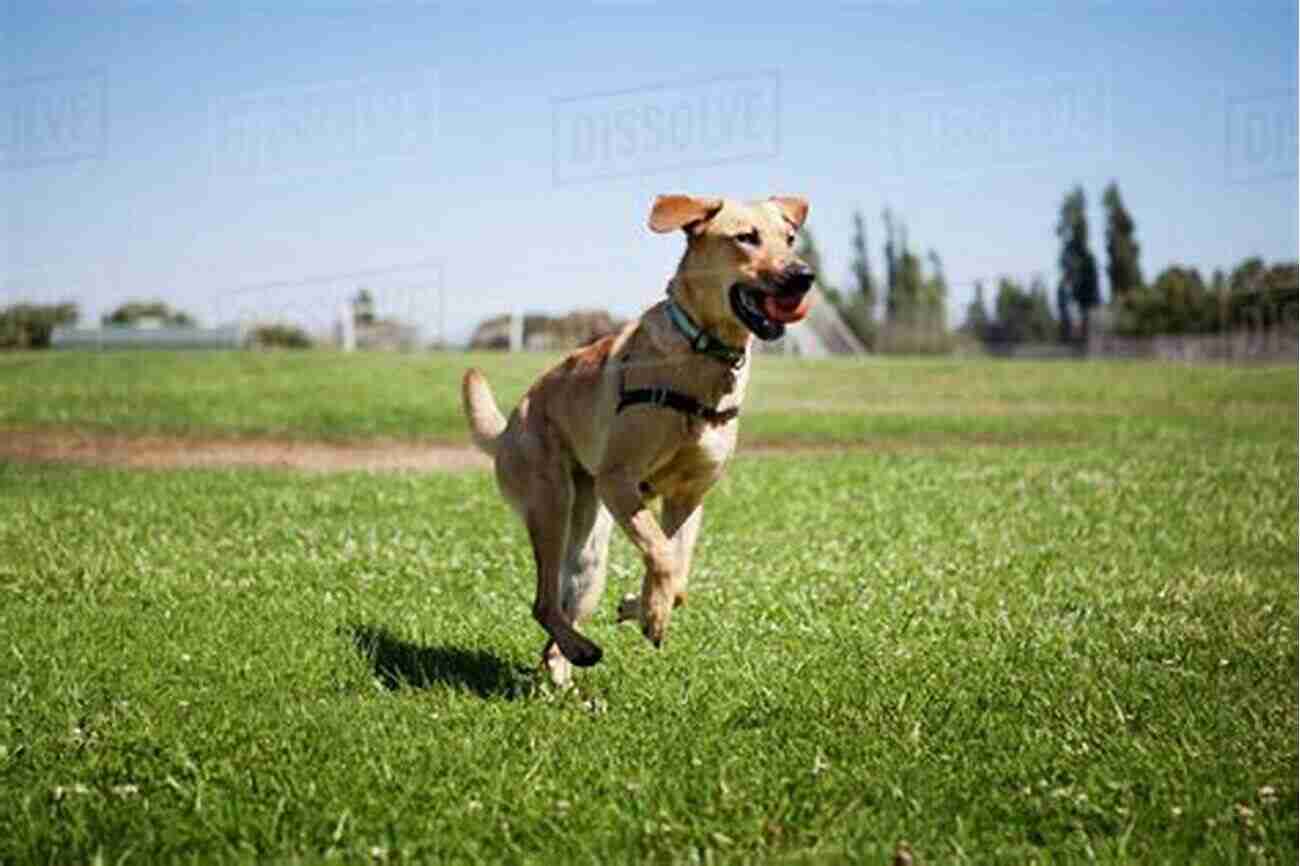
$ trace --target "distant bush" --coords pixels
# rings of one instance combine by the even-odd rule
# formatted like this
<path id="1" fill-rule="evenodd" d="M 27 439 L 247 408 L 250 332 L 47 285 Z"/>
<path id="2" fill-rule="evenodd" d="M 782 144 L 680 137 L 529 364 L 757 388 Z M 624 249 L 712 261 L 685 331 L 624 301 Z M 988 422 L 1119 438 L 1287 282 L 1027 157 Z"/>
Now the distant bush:
<path id="1" fill-rule="evenodd" d="M 304 330 L 296 326 L 281 324 L 258 325 L 253 328 L 249 338 L 250 345 L 257 348 L 307 349 L 313 347 L 313 340 Z"/>
<path id="2" fill-rule="evenodd" d="M 192 327 L 196 324 L 194 318 L 184 312 L 176 310 L 160 300 L 130 301 L 120 306 L 112 312 L 102 317 L 102 324 L 107 325 L 130 326 L 143 319 L 155 319 L 166 325 L 178 327 Z"/>
<path id="3" fill-rule="evenodd" d="M 1208 283 L 1194 267 L 1172 265 L 1161 272 L 1152 284 L 1136 287 L 1115 303 L 1117 333 L 1128 336 L 1149 336 L 1157 334 L 1200 334 L 1288 325 L 1294 329 L 1300 302 L 1300 269 L 1294 261 L 1267 265 L 1259 257 L 1242 261 L 1229 275 L 1216 270 Z"/>
<path id="4" fill-rule="evenodd" d="M 17 304 L 0 310 L 0 349 L 36 349 L 49 347 L 53 329 L 57 326 L 75 324 L 79 316 L 78 307 L 72 303 L 62 303 L 57 305 Z"/>

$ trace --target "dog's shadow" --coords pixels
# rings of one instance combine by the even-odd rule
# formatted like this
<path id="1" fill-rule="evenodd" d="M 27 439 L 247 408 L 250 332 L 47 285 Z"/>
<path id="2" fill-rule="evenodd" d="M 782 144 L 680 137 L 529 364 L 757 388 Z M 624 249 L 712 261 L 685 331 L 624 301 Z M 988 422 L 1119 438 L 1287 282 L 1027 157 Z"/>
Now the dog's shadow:
<path id="1" fill-rule="evenodd" d="M 452 646 L 422 646 L 400 638 L 384 627 L 366 624 L 354 625 L 342 629 L 357 650 L 368 662 L 377 681 L 390 690 L 406 688 L 423 689 L 439 686 L 464 689 L 483 698 L 515 698 L 531 677 L 528 669 L 512 665 L 485 651 Z"/>

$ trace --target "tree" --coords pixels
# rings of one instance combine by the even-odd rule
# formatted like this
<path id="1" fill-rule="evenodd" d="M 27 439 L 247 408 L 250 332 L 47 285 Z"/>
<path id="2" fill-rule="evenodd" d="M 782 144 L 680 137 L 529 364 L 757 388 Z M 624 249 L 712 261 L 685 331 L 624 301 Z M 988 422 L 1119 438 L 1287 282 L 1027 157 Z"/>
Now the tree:
<path id="1" fill-rule="evenodd" d="M 886 233 L 886 240 L 884 246 L 884 253 L 886 276 L 885 291 L 886 319 L 893 322 L 898 316 L 898 261 L 895 234 L 895 227 L 890 209 L 885 208 L 882 215 Z"/>
<path id="2" fill-rule="evenodd" d="M 1005 345 L 1026 342 L 1050 342 L 1058 328 L 1051 314 L 1046 287 L 1041 278 L 1036 277 L 1027 290 L 1013 278 L 1003 276 L 999 279 L 995 305 L 996 318 L 988 330 L 988 342 Z"/>
<path id="3" fill-rule="evenodd" d="M 967 308 L 962 330 L 979 340 L 987 339 L 990 324 L 985 303 L 983 282 L 977 280 L 974 287 L 974 296 Z"/>
<path id="4" fill-rule="evenodd" d="M 946 314 L 948 290 L 941 260 L 936 252 L 932 249 L 926 254 L 930 267 L 930 276 L 924 279 L 918 303 L 919 322 L 926 328 L 938 334 L 946 331 Z"/>
<path id="5" fill-rule="evenodd" d="M 1124 333 L 1141 336 L 1164 334 L 1194 333 L 1214 329 L 1218 321 L 1218 302 L 1206 288 L 1198 271 L 1194 268 L 1177 265 L 1171 265 L 1163 270 L 1150 285 L 1144 286 L 1124 296 L 1121 303 L 1118 330 Z"/>
<path id="6" fill-rule="evenodd" d="M 1070 295 L 1063 282 L 1058 285 L 1056 294 L 1057 312 L 1057 318 L 1059 325 L 1061 342 L 1070 343 L 1073 339 L 1073 323 L 1070 305 L 1071 301 Z"/>
<path id="7" fill-rule="evenodd" d="M 1136 308 L 1139 312 L 1140 332 L 1148 334 L 1197 333 L 1212 329 L 1214 309 L 1203 280 L 1197 269 L 1178 265 L 1170 265 L 1159 274 Z"/>
<path id="8" fill-rule="evenodd" d="M 864 310 L 867 323 L 874 323 L 875 309 L 877 302 L 877 291 L 870 264 L 865 225 L 861 212 L 856 210 L 853 215 L 854 225 L 854 234 L 852 240 L 852 253 L 851 270 L 858 294 L 857 301 Z"/>
<path id="9" fill-rule="evenodd" d="M 1034 342 L 1051 342 L 1057 334 L 1058 326 L 1052 315 L 1047 287 L 1042 277 L 1036 274 L 1030 281 L 1029 294 L 1030 298 L 1027 324 L 1028 338 Z"/>
<path id="10" fill-rule="evenodd" d="M 307 349 L 313 345 L 312 339 L 301 327 L 285 324 L 266 324 L 254 327 L 249 339 L 250 344 L 262 348 Z"/>
<path id="11" fill-rule="evenodd" d="M 1086 212 L 1086 197 L 1081 187 L 1077 186 L 1064 198 L 1056 231 L 1062 245 L 1059 259 L 1062 286 L 1079 307 L 1081 319 L 1081 339 L 1087 343 L 1091 310 L 1099 304 L 1100 298 L 1096 261 L 1088 246 L 1088 230 Z"/>
<path id="12" fill-rule="evenodd" d="M 1141 288 L 1143 282 L 1139 262 L 1140 247 L 1135 238 L 1135 223 L 1123 205 L 1116 182 L 1112 181 L 1106 188 L 1103 195 L 1103 204 L 1106 211 L 1107 224 L 1106 229 L 1107 272 L 1112 302 L 1121 301 L 1133 292 Z"/>
<path id="13" fill-rule="evenodd" d="M 174 309 L 161 300 L 151 300 L 147 301 L 129 301 L 101 318 L 103 325 L 130 326 L 147 319 L 155 319 L 163 324 L 176 327 L 192 327 L 197 323 L 188 313 Z"/>
<path id="14" fill-rule="evenodd" d="M 1214 268 L 1208 290 L 1214 304 L 1214 332 L 1227 330 L 1229 326 L 1231 309 L 1231 296 L 1228 278 L 1222 268 Z"/>
<path id="15" fill-rule="evenodd" d="M 1266 266 L 1260 258 L 1248 258 L 1238 265 L 1228 278 L 1229 302 L 1228 318 L 1234 326 L 1252 328 L 1270 327 L 1285 321 L 1294 322 L 1297 316 L 1297 293 L 1300 271 L 1296 262 L 1282 263 Z"/>
<path id="16" fill-rule="evenodd" d="M 368 289 L 361 287 L 351 301 L 353 312 L 353 320 L 356 325 L 367 326 L 374 324 L 375 320 L 374 307 L 374 300 Z"/>
<path id="17" fill-rule="evenodd" d="M 866 348 L 874 348 L 876 339 L 874 283 L 866 256 L 865 242 L 865 230 L 859 213 L 855 213 L 855 235 L 853 241 L 854 260 L 851 265 L 854 287 L 841 291 L 827 281 L 820 257 L 812 236 L 806 225 L 800 230 L 795 252 L 818 274 L 817 285 L 830 303 L 834 306 L 846 325 Z"/>
<path id="18" fill-rule="evenodd" d="M 920 324 L 922 320 L 921 302 L 924 291 L 924 281 L 920 259 L 904 246 L 899 254 L 896 278 L 894 310 L 896 322 L 911 326 Z"/>
<path id="19" fill-rule="evenodd" d="M 1216 268 L 1207 284 L 1196 268 L 1177 264 L 1164 268 L 1152 283 L 1129 293 L 1118 306 L 1117 331 L 1132 335 L 1207 333 L 1235 330 L 1264 330 L 1294 322 L 1300 312 L 1300 269 L 1295 262 L 1266 265 L 1260 258 L 1242 260 L 1228 275 Z"/>
<path id="20" fill-rule="evenodd" d="M 0 310 L 0 349 L 33 349 L 46 348 L 50 345 L 53 329 L 58 326 L 75 324 L 79 316 L 78 307 L 72 303 L 62 303 L 54 305 L 47 305 L 20 303 Z"/>
<path id="21" fill-rule="evenodd" d="M 945 323 L 948 288 L 941 261 L 933 250 L 927 252 L 928 274 L 921 257 L 911 251 L 908 244 L 906 225 L 886 208 L 883 214 L 886 232 L 884 251 L 886 276 L 884 321 L 878 328 L 878 350 L 886 352 L 931 354 L 949 352 L 953 345 Z M 865 236 L 861 247 L 865 253 Z"/>

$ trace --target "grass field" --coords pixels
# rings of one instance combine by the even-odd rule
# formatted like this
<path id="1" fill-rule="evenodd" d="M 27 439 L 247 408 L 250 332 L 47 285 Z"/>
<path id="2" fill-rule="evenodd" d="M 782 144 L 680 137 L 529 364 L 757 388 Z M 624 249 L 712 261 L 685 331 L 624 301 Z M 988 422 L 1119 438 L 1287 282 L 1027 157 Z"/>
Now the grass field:
<path id="1" fill-rule="evenodd" d="M 990 362 L 939 360 L 798 361 L 762 357 L 745 410 L 742 434 L 747 442 L 872 443 L 911 446 L 1114 440 L 1160 436 L 1275 435 L 1295 428 L 1296 368 L 1233 368 L 1132 363 Z M 295 353 L 193 353 L 135 352 L 0 353 L 0 429 L 77 429 L 147 434 L 286 437 L 346 441 L 375 437 L 466 442 L 459 401 L 459 378 L 468 363 L 484 368 L 503 406 L 511 406 L 554 356 L 489 354 L 345 355 L 324 351 Z"/>
<path id="2" fill-rule="evenodd" d="M 740 457 L 708 501 L 689 605 L 676 615 L 664 650 L 655 653 L 633 627 L 614 625 L 612 600 L 641 579 L 628 544 L 617 542 L 607 602 L 590 631 L 607 653 L 568 693 L 545 687 L 534 669 L 542 633 L 530 621 L 532 554 L 486 473 L 305 475 L 270 471 L 148 471 L 0 463 L 0 863 L 213 861 L 680 862 L 889 863 L 902 839 L 920 862 L 1296 863 L 1297 855 L 1297 369 L 952 361 L 799 362 L 762 358 L 742 426 L 744 443 L 808 443 L 818 450 Z M 454 382 L 467 360 L 484 366 L 508 403 L 545 362 L 540 358 L 304 354 L 0 355 L 0 429 L 75 429 L 196 436 L 464 441 Z"/>

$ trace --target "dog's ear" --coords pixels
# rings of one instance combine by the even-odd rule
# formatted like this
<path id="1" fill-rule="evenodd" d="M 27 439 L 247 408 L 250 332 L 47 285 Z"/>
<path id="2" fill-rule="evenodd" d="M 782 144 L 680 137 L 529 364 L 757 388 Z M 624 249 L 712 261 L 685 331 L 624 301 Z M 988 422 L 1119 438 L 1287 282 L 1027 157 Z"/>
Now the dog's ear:
<path id="1" fill-rule="evenodd" d="M 705 198 L 682 195 L 661 195 L 656 198 L 651 210 L 648 223 L 650 229 L 658 233 L 664 233 L 679 229 L 684 229 L 712 218 L 723 207 L 723 201 L 718 198 Z"/>
<path id="2" fill-rule="evenodd" d="M 786 220 L 790 222 L 795 229 L 801 228 L 806 219 L 809 208 L 807 200 L 801 197 L 789 196 L 773 196 L 769 199 L 778 206 Z"/>

